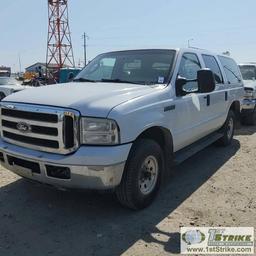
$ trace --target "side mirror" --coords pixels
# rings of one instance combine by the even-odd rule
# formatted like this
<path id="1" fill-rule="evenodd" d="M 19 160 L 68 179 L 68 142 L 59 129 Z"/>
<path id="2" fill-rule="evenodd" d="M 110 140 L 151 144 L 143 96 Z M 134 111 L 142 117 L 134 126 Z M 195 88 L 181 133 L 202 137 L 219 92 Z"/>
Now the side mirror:
<path id="1" fill-rule="evenodd" d="M 177 80 L 176 81 L 176 95 L 179 96 L 185 96 L 187 93 L 184 91 L 183 86 L 189 81 L 186 78 L 178 76 Z"/>
<path id="2" fill-rule="evenodd" d="M 191 80 L 187 79 L 183 77 L 178 76 L 177 80 L 176 81 L 176 95 L 179 96 L 184 96 L 191 93 L 208 93 L 214 91 L 216 86 L 215 78 L 213 72 L 209 69 L 202 69 L 197 72 L 197 79 Z M 188 90 L 189 89 L 184 88 L 184 84 L 185 85 L 190 82 L 197 82 L 198 84 L 198 88 L 192 88 Z"/>
<path id="3" fill-rule="evenodd" d="M 198 79 L 192 79 L 190 80 L 180 76 L 179 75 L 176 81 L 176 95 L 179 96 L 184 96 L 188 94 L 195 93 L 199 92 L 198 87 L 199 86 L 189 86 L 185 87 L 186 84 L 188 83 L 195 82 L 196 84 L 197 80 Z"/>
<path id="4" fill-rule="evenodd" d="M 209 69 L 202 69 L 197 72 L 197 76 L 198 86 L 199 90 L 197 90 L 201 93 L 207 93 L 211 92 L 215 90 L 216 84 L 213 72 Z"/>

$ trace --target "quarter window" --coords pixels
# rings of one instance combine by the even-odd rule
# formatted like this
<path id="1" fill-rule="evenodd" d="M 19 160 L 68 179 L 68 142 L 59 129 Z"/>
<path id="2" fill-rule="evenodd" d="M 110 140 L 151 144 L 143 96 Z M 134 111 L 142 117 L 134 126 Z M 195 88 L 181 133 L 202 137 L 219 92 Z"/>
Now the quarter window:
<path id="1" fill-rule="evenodd" d="M 213 73 L 215 78 L 216 83 L 219 84 L 223 83 L 223 79 L 221 71 L 219 66 L 214 56 L 206 55 L 202 55 L 203 59 L 205 63 L 205 66 L 210 69 Z"/>
<path id="2" fill-rule="evenodd" d="M 181 77 L 183 77 L 189 80 L 193 80 L 197 79 L 197 73 L 201 68 L 201 66 L 198 58 L 196 54 L 192 53 L 185 53 L 182 57 L 181 61 L 178 75 Z M 184 90 L 185 90 L 188 92 L 194 92 L 198 90 L 198 83 L 196 82 L 188 82 L 187 84 L 183 86 Z"/>
<path id="3" fill-rule="evenodd" d="M 229 83 L 233 84 L 236 83 L 240 83 L 242 79 L 241 74 L 237 65 L 233 59 L 227 57 L 221 56 L 219 56 L 219 59 L 223 67 Z"/>

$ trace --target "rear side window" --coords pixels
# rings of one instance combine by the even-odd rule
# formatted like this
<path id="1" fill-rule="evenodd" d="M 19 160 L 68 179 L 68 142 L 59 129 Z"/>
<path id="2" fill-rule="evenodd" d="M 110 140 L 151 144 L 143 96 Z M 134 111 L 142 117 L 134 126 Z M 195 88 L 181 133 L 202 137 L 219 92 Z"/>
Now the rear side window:
<path id="1" fill-rule="evenodd" d="M 240 71 L 238 67 L 238 66 L 233 59 L 227 57 L 221 56 L 219 56 L 219 59 L 223 67 L 229 83 L 240 83 L 242 79 Z"/>
<path id="2" fill-rule="evenodd" d="M 208 68 L 213 72 L 215 79 L 216 83 L 219 84 L 223 83 L 223 79 L 221 71 L 217 61 L 216 60 L 214 56 L 208 55 L 202 55 L 204 62 L 207 68 Z"/>

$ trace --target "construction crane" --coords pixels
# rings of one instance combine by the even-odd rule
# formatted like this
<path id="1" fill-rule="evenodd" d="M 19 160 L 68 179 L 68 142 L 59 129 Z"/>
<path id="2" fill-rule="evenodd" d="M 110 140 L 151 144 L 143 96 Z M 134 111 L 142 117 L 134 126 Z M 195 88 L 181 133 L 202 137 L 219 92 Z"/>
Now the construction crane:
<path id="1" fill-rule="evenodd" d="M 47 49 L 46 64 L 47 72 L 48 74 L 52 73 L 55 80 L 58 80 L 58 76 L 61 68 L 68 66 L 71 67 L 75 67 L 75 63 L 74 58 L 71 36 L 69 24 L 68 7 L 68 0 L 48 0 L 48 36 Z"/>

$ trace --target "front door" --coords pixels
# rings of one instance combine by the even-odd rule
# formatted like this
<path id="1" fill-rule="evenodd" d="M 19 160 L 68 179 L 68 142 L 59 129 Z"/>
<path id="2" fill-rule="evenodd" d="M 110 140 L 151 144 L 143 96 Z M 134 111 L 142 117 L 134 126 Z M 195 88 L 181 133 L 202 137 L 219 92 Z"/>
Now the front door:
<path id="1" fill-rule="evenodd" d="M 176 151 L 192 143 L 205 136 L 206 130 L 204 121 L 207 110 L 207 94 L 202 94 L 197 92 L 198 88 L 198 82 L 188 82 L 184 87 L 188 94 L 184 96 L 177 96 L 175 104 L 176 105 L 175 118 L 175 124 L 173 124 L 173 134 L 175 138 L 175 143 L 174 147 L 175 151 Z M 189 80 L 193 80 L 197 78 L 197 72 L 201 69 L 201 65 L 197 54 L 193 53 L 184 53 L 181 59 L 179 69 L 177 76 L 183 77 Z"/>

